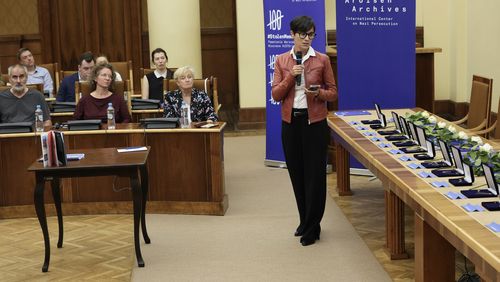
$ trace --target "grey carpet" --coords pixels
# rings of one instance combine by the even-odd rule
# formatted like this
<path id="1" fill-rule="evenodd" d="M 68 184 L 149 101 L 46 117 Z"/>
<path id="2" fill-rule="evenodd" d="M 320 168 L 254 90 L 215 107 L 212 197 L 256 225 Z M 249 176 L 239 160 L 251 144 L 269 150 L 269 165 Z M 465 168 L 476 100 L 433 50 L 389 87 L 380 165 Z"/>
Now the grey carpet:
<path id="1" fill-rule="evenodd" d="M 390 281 L 389 277 L 332 199 L 328 196 L 325 214 L 322 223 L 321 240 L 312 246 L 303 247 L 293 233 L 298 223 L 298 217 L 292 190 L 287 171 L 283 169 L 268 168 L 263 165 L 265 156 L 265 136 L 252 136 L 248 137 L 225 137 L 225 160 L 226 190 L 229 200 L 229 208 L 225 216 L 157 215 L 159 214 L 147 214 L 148 230 L 152 241 L 151 245 L 142 244 L 142 251 L 146 264 L 144 268 L 133 267 L 132 281 Z"/>

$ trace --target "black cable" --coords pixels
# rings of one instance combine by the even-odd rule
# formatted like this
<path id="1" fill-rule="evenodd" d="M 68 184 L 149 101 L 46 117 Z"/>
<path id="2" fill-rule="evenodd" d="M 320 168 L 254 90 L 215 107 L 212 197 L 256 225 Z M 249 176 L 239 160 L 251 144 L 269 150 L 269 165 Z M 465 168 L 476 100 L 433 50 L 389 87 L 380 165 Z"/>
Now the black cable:
<path id="1" fill-rule="evenodd" d="M 114 192 L 121 192 L 125 190 L 132 190 L 132 187 L 128 186 L 122 187 L 117 189 L 116 187 L 115 189 L 115 185 L 118 178 L 119 177 L 115 175 L 113 181 L 113 186 L 112 188 Z"/>
<path id="2" fill-rule="evenodd" d="M 464 265 L 465 271 L 458 280 L 458 282 L 480 282 L 481 280 L 479 276 L 479 275 L 472 271 L 469 271 L 467 267 L 467 259 L 464 255 Z"/>

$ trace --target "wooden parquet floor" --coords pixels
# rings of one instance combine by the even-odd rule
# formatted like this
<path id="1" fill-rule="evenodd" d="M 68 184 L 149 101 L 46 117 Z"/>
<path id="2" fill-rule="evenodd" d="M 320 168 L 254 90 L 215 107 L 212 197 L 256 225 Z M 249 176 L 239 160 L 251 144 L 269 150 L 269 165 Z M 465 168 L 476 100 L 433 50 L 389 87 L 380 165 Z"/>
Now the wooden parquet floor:
<path id="1" fill-rule="evenodd" d="M 48 273 L 41 273 L 44 255 L 43 237 L 37 218 L 0 220 L 0 281 L 79 281 L 83 280 L 98 281 L 130 281 L 131 273 L 135 259 L 135 252 L 133 246 L 133 222 L 132 215 L 97 215 L 93 216 L 64 216 L 64 237 L 63 248 L 57 249 L 57 219 L 53 216 L 48 218 L 51 247 L 51 259 Z"/>
<path id="2" fill-rule="evenodd" d="M 135 263 L 135 253 L 133 247 L 132 215 L 96 215 L 92 216 L 64 216 L 64 244 L 62 249 L 57 249 L 57 222 L 55 217 L 49 217 L 48 222 L 51 241 L 51 260 L 48 274 L 41 272 L 44 254 L 43 239 L 40 227 L 36 218 L 0 220 L 0 281 L 80 281 L 84 280 L 99 281 L 130 281 L 132 269 Z M 406 246 L 410 259 L 390 261 L 385 245 L 384 192 L 379 180 L 370 181 L 368 177 L 358 176 L 351 176 L 351 188 L 355 195 L 351 197 L 339 197 L 336 191 L 336 174 L 332 173 L 328 175 L 329 194 L 333 198 L 378 260 L 394 281 L 414 281 L 413 226 L 413 211 L 406 209 Z M 463 256 L 457 253 L 457 278 L 463 268 Z"/>
<path id="3" fill-rule="evenodd" d="M 414 268 L 413 251 L 414 247 L 413 234 L 413 212 L 409 209 L 405 209 L 405 227 L 406 245 L 410 258 L 403 260 L 390 260 L 389 254 L 385 246 L 385 223 L 384 200 L 384 192 L 381 182 L 377 179 L 373 179 L 363 176 L 351 176 L 351 189 L 354 194 L 353 196 L 339 197 L 336 189 L 336 174 L 332 173 L 328 175 L 328 187 L 329 193 L 351 223 L 389 275 L 395 281 L 414 281 Z"/>
<path id="4" fill-rule="evenodd" d="M 395 281 L 414 281 L 414 225 L 413 212 L 410 208 L 406 207 L 405 212 L 405 246 L 410 258 L 401 260 L 391 260 L 385 245 L 384 191 L 381 183 L 378 179 L 364 176 L 355 176 L 351 175 L 351 189 L 355 195 L 351 196 L 339 197 L 336 188 L 336 173 L 330 173 L 327 181 L 329 194 L 337 204 L 362 238 L 377 259 L 389 275 Z M 455 278 L 458 280 L 464 271 L 464 256 L 456 251 L 456 271 Z M 473 271 L 474 267 L 470 261 L 467 261 L 469 271 Z"/>

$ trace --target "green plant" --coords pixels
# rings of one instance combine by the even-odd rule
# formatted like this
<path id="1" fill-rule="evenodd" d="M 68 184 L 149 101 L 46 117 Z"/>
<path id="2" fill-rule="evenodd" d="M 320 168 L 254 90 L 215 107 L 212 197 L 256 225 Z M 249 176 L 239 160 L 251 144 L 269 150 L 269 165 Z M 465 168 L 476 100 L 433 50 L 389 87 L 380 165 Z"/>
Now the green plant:
<path id="1" fill-rule="evenodd" d="M 406 119 L 416 125 L 424 128 L 428 137 L 435 138 L 442 140 L 448 144 L 452 144 L 466 150 L 464 157 L 464 162 L 473 167 L 474 173 L 476 175 L 483 175 L 482 165 L 483 163 L 493 167 L 495 172 L 500 172 L 500 152 L 493 151 L 491 145 L 487 144 L 484 144 L 481 138 L 477 136 L 469 137 L 463 131 L 457 132 L 456 128 L 452 125 L 447 126 L 445 122 L 436 122 L 436 118 L 425 111 L 422 111 L 410 114 L 406 114 Z M 500 173 L 499 175 L 495 175 L 496 179 L 500 182 Z"/>

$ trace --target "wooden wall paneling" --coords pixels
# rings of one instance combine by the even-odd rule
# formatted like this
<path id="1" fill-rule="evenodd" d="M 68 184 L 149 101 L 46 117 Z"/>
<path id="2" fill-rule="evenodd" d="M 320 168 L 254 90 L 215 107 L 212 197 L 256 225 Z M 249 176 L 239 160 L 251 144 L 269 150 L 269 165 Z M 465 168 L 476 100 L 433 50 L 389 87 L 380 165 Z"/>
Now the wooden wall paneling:
<path id="1" fill-rule="evenodd" d="M 98 16 L 95 20 L 100 28 L 96 32 L 99 36 L 95 43 L 98 50 L 96 53 L 105 53 L 110 61 L 126 61 L 131 60 L 133 65 L 134 73 L 134 85 L 140 85 L 139 69 L 142 64 L 142 48 L 141 39 L 142 35 L 141 26 L 141 2 L 138 0 L 112 0 L 108 1 L 100 1 L 96 2 Z"/>
<path id="2" fill-rule="evenodd" d="M 243 130 L 260 129 L 264 129 L 266 126 L 266 107 L 260 107 L 258 108 L 240 108 L 239 111 L 238 129 Z"/>
<path id="3" fill-rule="evenodd" d="M 151 64 L 150 52 L 149 39 L 149 34 L 147 31 L 143 31 L 141 36 L 142 54 L 142 68 L 150 68 Z M 136 89 L 140 91 L 140 85 L 136 85 Z"/>
<path id="4" fill-rule="evenodd" d="M 37 63 L 43 63 L 41 40 L 40 35 L 36 34 L 28 34 L 26 35 L 16 35 L 0 36 L 0 59 L 1 73 L 7 73 L 8 67 L 14 64 L 18 63 L 17 54 L 18 50 L 22 47 L 26 47 L 31 49 Z"/>
<path id="5" fill-rule="evenodd" d="M 235 109 L 239 105 L 238 91 L 238 76 L 236 58 L 237 58 L 236 47 L 236 41 L 234 40 L 236 36 L 234 28 L 211 28 L 207 29 L 202 29 L 202 55 L 203 77 L 214 76 L 218 77 L 218 83 L 219 103 L 221 103 L 223 108 Z"/>
<path id="6" fill-rule="evenodd" d="M 57 0 L 39 0 L 39 15 L 42 19 L 41 34 L 43 39 L 42 50 L 49 53 L 44 56 L 47 61 L 60 63 L 61 70 L 76 70 L 80 54 L 86 51 L 91 51 L 96 54 L 101 53 L 106 53 L 111 61 L 125 61 L 132 60 L 135 70 L 142 64 L 141 21 L 141 0 L 109 0 L 105 1 L 93 0 L 77 0 L 73 1 Z M 139 78 L 134 77 L 139 85 Z"/>
<path id="7" fill-rule="evenodd" d="M 136 69 L 145 68 L 150 68 L 150 57 L 149 34 L 148 16 L 147 5 L 147 0 L 141 0 L 141 7 L 142 11 L 141 16 L 142 16 L 141 23 L 142 27 L 141 28 L 141 41 L 142 51 L 141 49 L 142 57 L 142 61 L 140 65 L 137 65 Z M 136 84 L 134 83 L 136 90 L 140 93 L 140 83 Z"/>
<path id="8" fill-rule="evenodd" d="M 434 87 L 434 53 L 417 53 L 416 66 L 416 78 L 415 82 L 416 86 L 416 106 L 424 109 L 431 112 L 434 112 Z"/>
<path id="9" fill-rule="evenodd" d="M 99 1 L 95 2 L 96 6 L 96 17 L 94 18 L 97 22 L 97 27 L 100 27 L 96 31 L 95 43 L 97 48 L 95 52 L 96 54 L 103 53 L 107 55 L 110 61 L 125 61 L 126 55 L 126 42 L 125 35 L 127 29 L 124 8 L 124 3 L 129 1 L 113 0 L 109 0 L 107 1 Z M 125 48 L 116 48 L 119 46 L 123 46 Z"/>
<path id="10" fill-rule="evenodd" d="M 35 59 L 35 62 L 38 64 L 45 63 L 43 62 L 42 51 L 41 38 L 39 34 L 32 34 L 28 35 L 23 35 L 22 38 L 21 47 L 25 47 L 30 49 Z"/>
<path id="11" fill-rule="evenodd" d="M 59 52 L 61 68 L 63 70 L 74 70 L 77 68 L 79 55 L 87 50 L 91 50 L 90 42 L 87 38 L 87 34 L 91 32 L 86 26 L 90 24 L 85 16 L 89 14 L 90 6 L 88 2 L 79 0 L 80 1 L 74 1 L 54 0 L 57 10 L 57 14 L 55 18 L 58 22 L 56 28 L 58 32 L 56 37 L 52 39 L 55 45 L 59 45 L 60 54 Z"/>
<path id="12" fill-rule="evenodd" d="M 467 102 L 457 102 L 450 100 L 436 100 L 434 103 L 434 113 L 446 119 L 451 121 L 458 120 L 464 117 L 468 113 L 469 103 Z M 490 118 L 493 122 L 494 120 L 491 115 Z"/>
<path id="13" fill-rule="evenodd" d="M 416 47 L 424 47 L 424 27 L 422 26 L 417 26 L 416 29 Z"/>
<path id="14" fill-rule="evenodd" d="M 7 73 L 8 67 L 13 64 L 17 62 L 16 54 L 21 45 L 22 35 L 14 35 L 12 36 L 0 36 L 0 57 L 1 73 Z"/>
<path id="15" fill-rule="evenodd" d="M 236 5 L 235 0 L 214 1 L 200 0 L 200 14 L 201 36 L 202 59 L 203 77 L 214 76 L 218 77 L 219 101 L 222 106 L 221 111 L 228 112 L 239 108 L 237 47 L 236 28 Z"/>
<path id="16" fill-rule="evenodd" d="M 49 0 L 38 0 L 37 4 L 38 6 L 39 32 L 41 36 L 41 49 L 43 50 L 42 55 L 42 61 L 50 63 L 53 62 L 60 62 L 60 60 L 56 60 L 56 58 L 54 55 L 55 51 L 52 42 L 53 42 L 51 34 L 53 34 L 53 24 L 55 21 L 52 6 Z"/>
<path id="17" fill-rule="evenodd" d="M 134 87 L 139 91 L 141 85 L 140 82 L 140 67 L 143 66 L 143 56 L 142 33 L 143 30 L 142 25 L 143 21 L 142 17 L 144 13 L 142 11 L 144 6 L 141 0 L 129 0 L 127 5 L 125 8 L 125 12 L 129 15 L 125 18 L 128 18 L 129 29 L 127 40 L 127 55 L 126 60 L 132 60 L 133 71 L 134 81 Z M 149 54 L 149 42 L 146 50 Z M 149 56 L 146 56 L 147 59 Z"/>

